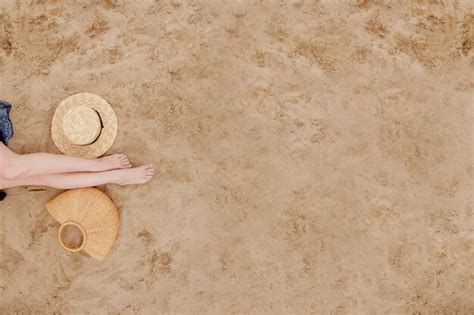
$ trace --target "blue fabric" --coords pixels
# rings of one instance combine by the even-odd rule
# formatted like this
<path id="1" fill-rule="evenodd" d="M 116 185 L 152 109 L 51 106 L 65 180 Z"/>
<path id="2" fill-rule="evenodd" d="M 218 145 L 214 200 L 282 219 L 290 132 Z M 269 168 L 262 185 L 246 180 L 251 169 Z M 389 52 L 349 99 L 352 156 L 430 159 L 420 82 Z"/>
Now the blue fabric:
<path id="1" fill-rule="evenodd" d="M 0 141 L 7 145 L 13 135 L 13 128 L 9 115 L 11 109 L 11 105 L 7 102 L 3 101 L 0 100 Z"/>

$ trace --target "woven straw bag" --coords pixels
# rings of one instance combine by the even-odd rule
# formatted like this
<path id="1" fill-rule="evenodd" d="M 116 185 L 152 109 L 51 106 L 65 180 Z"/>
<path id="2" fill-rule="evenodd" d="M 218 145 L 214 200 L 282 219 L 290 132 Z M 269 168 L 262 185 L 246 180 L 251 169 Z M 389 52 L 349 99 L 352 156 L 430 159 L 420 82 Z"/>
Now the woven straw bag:
<path id="1" fill-rule="evenodd" d="M 63 248 L 71 252 L 75 252 L 83 250 L 92 257 L 99 260 L 104 260 L 112 248 L 117 238 L 120 222 L 117 208 L 111 199 L 103 192 L 95 188 L 84 188 L 65 191 L 51 200 L 46 204 L 46 208 L 56 221 L 61 224 L 58 233 L 58 238 L 60 243 Z M 82 234 L 82 243 L 77 247 L 69 247 L 65 242 L 63 236 L 64 229 L 69 226 L 73 226 L 80 230 Z"/>

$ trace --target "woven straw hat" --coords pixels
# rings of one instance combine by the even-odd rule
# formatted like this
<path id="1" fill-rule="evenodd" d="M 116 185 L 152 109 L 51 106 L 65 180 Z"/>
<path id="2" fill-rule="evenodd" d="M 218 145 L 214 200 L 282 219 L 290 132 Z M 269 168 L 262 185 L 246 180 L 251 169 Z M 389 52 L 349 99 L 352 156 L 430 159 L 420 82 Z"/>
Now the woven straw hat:
<path id="1" fill-rule="evenodd" d="M 53 141 L 60 151 L 67 155 L 71 155 L 86 158 L 95 158 L 105 154 L 112 145 L 117 135 L 118 125 L 116 115 L 110 104 L 104 99 L 97 95 L 89 93 L 79 93 L 70 96 L 63 100 L 57 108 L 53 116 L 51 132 Z"/>
<path id="2" fill-rule="evenodd" d="M 117 208 L 110 198 L 103 192 L 95 188 L 84 188 L 66 191 L 58 195 L 47 203 L 46 208 L 56 221 L 61 224 L 58 233 L 58 238 L 60 243 L 63 248 L 71 252 L 75 252 L 83 250 L 92 257 L 99 260 L 104 260 L 112 248 L 117 238 L 120 222 Z M 82 241 L 76 246 L 70 246 L 64 239 L 64 230 L 71 226 L 78 228 L 82 236 Z"/>

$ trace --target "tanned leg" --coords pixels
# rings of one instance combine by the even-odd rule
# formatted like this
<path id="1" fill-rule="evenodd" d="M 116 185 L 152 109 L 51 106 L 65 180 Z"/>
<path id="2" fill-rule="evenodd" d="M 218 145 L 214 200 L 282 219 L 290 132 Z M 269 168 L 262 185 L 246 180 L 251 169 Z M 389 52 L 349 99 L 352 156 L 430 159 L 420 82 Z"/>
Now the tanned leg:
<path id="1" fill-rule="evenodd" d="M 21 155 L 15 153 L 0 142 L 0 177 L 11 179 L 18 179 L 43 175 L 67 173 L 80 172 L 100 172 L 109 170 L 127 168 L 131 167 L 130 163 L 126 155 L 122 154 L 117 154 L 94 160 L 54 154 L 44 153 L 37 153 Z"/>
<path id="2" fill-rule="evenodd" d="M 152 165 L 145 165 L 140 167 L 91 173 L 71 173 L 47 175 L 40 175 L 27 178 L 17 179 L 12 180 L 8 179 L 0 179 L 0 189 L 22 186 L 46 186 L 59 189 L 69 189 L 91 187 L 110 183 L 119 185 L 144 184 L 153 178 L 154 174 L 154 169 Z"/>

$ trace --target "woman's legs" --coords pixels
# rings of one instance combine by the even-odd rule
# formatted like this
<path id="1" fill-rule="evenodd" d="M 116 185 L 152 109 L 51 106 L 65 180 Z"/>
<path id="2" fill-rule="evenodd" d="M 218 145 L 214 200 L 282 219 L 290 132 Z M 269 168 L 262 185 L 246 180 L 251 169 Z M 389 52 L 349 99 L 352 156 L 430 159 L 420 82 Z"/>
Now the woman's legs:
<path id="1" fill-rule="evenodd" d="M 10 179 L 21 179 L 40 175 L 57 174 L 79 172 L 100 172 L 114 169 L 127 168 L 131 167 L 126 155 L 122 154 L 117 154 L 94 160 L 80 158 L 62 155 L 43 153 L 37 153 L 21 155 L 15 153 L 9 149 L 2 143 L 0 143 L 0 177 Z"/>
<path id="2" fill-rule="evenodd" d="M 137 184 L 142 184 L 148 182 L 154 175 L 154 169 L 152 165 L 139 166 L 140 167 L 91 173 L 71 173 L 47 175 L 41 175 L 19 179 L 0 179 L 0 189 L 22 186 L 46 186 L 59 189 L 70 189 L 96 186 L 110 183 L 122 185 Z"/>

